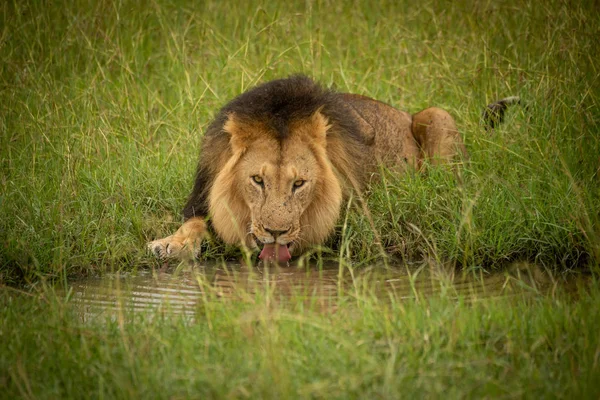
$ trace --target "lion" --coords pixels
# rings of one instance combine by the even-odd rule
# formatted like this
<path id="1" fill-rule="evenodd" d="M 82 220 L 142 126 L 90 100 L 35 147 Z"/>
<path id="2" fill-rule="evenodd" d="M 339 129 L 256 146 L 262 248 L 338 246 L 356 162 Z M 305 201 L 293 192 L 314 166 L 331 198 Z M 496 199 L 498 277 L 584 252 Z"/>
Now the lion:
<path id="1" fill-rule="evenodd" d="M 306 76 L 297 75 L 271 81 L 253 88 L 235 98 L 220 110 L 203 136 L 194 185 L 183 211 L 184 223 L 174 234 L 148 243 L 148 248 L 158 257 L 180 257 L 184 250 L 194 251 L 206 237 L 210 224 L 214 232 L 224 242 L 260 252 L 259 259 L 284 263 L 314 246 L 322 244 L 334 231 L 342 206 L 352 193 L 362 193 L 372 180 L 377 177 L 380 166 L 402 173 L 408 170 L 421 170 L 426 162 L 432 164 L 448 164 L 467 157 L 466 149 L 453 117 L 441 108 L 431 107 L 412 115 L 369 97 L 327 89 Z"/>

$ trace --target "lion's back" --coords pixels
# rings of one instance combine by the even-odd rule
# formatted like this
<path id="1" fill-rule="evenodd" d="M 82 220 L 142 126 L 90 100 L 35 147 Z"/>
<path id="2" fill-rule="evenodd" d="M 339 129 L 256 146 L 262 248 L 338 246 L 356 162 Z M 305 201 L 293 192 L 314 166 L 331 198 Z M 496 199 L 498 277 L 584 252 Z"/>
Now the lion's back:
<path id="1" fill-rule="evenodd" d="M 411 131 L 412 119 L 411 114 L 399 110 L 381 101 L 370 98 L 366 96 L 354 94 L 342 94 L 344 101 L 351 107 L 359 122 L 362 134 L 368 141 L 375 165 L 381 164 L 391 168 L 395 168 L 408 164 L 414 167 L 419 154 L 419 147 Z"/>

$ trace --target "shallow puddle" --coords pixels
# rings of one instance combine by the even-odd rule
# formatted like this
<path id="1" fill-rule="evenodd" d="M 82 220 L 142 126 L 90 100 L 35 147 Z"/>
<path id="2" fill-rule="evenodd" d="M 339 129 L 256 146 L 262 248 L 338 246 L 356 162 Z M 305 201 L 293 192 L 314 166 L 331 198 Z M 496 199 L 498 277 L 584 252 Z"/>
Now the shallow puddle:
<path id="1" fill-rule="evenodd" d="M 311 267 L 260 267 L 250 268 L 235 264 L 222 264 L 168 272 L 141 271 L 135 274 L 107 274 L 99 278 L 93 278 L 72 282 L 64 294 L 81 312 L 83 318 L 117 310 L 136 311 L 161 310 L 178 313 L 193 314 L 200 302 L 230 300 L 255 301 L 262 296 L 277 301 L 292 299 L 309 302 L 324 310 L 335 311 L 337 299 L 351 297 L 374 296 L 386 301 L 397 301 L 441 295 L 469 302 L 493 297 L 543 293 L 555 286 L 550 276 L 529 265 L 509 268 L 506 272 L 493 274 L 467 274 L 425 266 L 418 268 L 405 266 L 360 268 L 354 269 L 329 265 L 321 268 Z"/>

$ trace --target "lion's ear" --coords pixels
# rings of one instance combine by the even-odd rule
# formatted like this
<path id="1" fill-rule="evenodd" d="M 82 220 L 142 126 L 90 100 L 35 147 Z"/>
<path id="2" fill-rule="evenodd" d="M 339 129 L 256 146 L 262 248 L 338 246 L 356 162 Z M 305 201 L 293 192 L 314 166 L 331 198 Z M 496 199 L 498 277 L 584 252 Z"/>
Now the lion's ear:
<path id="1" fill-rule="evenodd" d="M 310 116 L 309 120 L 310 126 L 309 131 L 314 140 L 325 147 L 326 143 L 327 133 L 331 126 L 329 123 L 329 119 L 321 112 L 323 107 L 321 107 Z"/>
<path id="2" fill-rule="evenodd" d="M 222 129 L 230 135 L 230 144 L 234 153 L 240 152 L 244 152 L 255 136 L 255 129 L 248 124 L 241 121 L 234 113 L 230 113 Z"/>

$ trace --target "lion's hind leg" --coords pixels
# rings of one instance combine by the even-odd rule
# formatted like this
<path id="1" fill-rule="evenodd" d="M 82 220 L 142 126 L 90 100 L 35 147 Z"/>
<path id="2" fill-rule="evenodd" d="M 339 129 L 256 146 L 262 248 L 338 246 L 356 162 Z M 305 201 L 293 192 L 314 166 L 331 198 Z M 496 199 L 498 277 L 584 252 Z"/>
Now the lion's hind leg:
<path id="1" fill-rule="evenodd" d="M 195 217 L 186 221 L 174 234 L 164 238 L 152 241 L 147 244 L 147 248 L 159 258 L 182 257 L 184 254 L 193 257 L 199 248 L 201 242 L 207 234 L 207 230 L 206 223 L 203 218 Z"/>
<path id="2" fill-rule="evenodd" d="M 423 157 L 418 164 L 422 166 L 425 157 L 432 165 L 448 164 L 452 163 L 456 156 L 467 157 L 466 149 L 455 122 L 451 115 L 447 111 L 435 107 L 431 107 L 413 115 L 412 128 L 413 134 L 421 149 Z"/>

